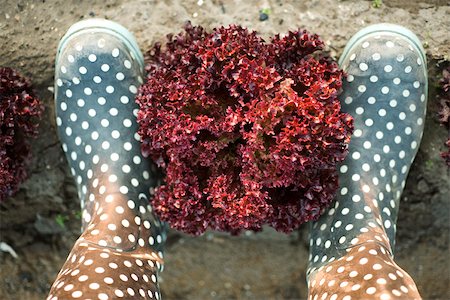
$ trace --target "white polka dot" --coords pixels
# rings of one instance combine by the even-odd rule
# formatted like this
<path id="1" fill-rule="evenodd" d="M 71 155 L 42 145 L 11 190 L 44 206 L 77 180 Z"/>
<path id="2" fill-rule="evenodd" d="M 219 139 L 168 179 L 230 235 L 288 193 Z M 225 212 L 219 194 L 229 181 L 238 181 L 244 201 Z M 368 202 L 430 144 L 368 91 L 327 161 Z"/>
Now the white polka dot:
<path id="1" fill-rule="evenodd" d="M 120 72 L 116 74 L 116 79 L 120 81 L 124 79 L 125 77 L 123 73 L 121 72 Z"/>
<path id="2" fill-rule="evenodd" d="M 373 267 L 374 270 L 378 270 L 382 269 L 382 266 L 379 264 L 374 264 Z"/>
<path id="3" fill-rule="evenodd" d="M 92 117 L 95 117 L 96 115 L 96 111 L 93 109 L 89 109 L 88 111 L 88 115 Z"/>
<path id="4" fill-rule="evenodd" d="M 347 76 L 347 82 L 352 82 L 354 80 L 354 76 L 350 74 Z"/>
<path id="5" fill-rule="evenodd" d="M 404 55 L 402 54 L 398 54 L 400 55 L 397 55 L 396 59 L 398 62 L 402 62 L 404 59 Z"/>
<path id="6" fill-rule="evenodd" d="M 365 162 L 362 166 L 362 169 L 367 172 L 368 171 L 370 170 L 370 165 L 366 163 Z"/>
<path id="7" fill-rule="evenodd" d="M 406 127 L 405 130 L 405 134 L 409 135 L 413 132 L 412 131 L 411 127 Z"/>
<path id="8" fill-rule="evenodd" d="M 129 91 L 134 94 L 138 93 L 137 92 L 137 89 L 135 85 L 130 85 L 129 87 Z"/>
<path id="9" fill-rule="evenodd" d="M 386 127 L 388 130 L 392 130 L 394 128 L 394 124 L 392 122 L 388 122 L 386 125 Z"/>
<path id="10" fill-rule="evenodd" d="M 409 90 L 404 90 L 402 93 L 402 94 L 404 97 L 408 97 L 410 94 Z"/>
<path id="11" fill-rule="evenodd" d="M 423 123 L 423 119 L 422 118 L 418 118 L 417 120 L 417 124 L 420 125 L 424 124 Z"/>
<path id="12" fill-rule="evenodd" d="M 141 162 L 141 158 L 138 156 L 134 156 L 133 158 L 133 162 L 136 164 L 140 164 Z"/>
<path id="13" fill-rule="evenodd" d="M 84 74 L 88 73 L 87 72 L 87 68 L 83 66 L 82 65 L 79 69 L 79 73 Z"/>
<path id="14" fill-rule="evenodd" d="M 101 171 L 104 173 L 108 171 L 109 167 L 107 164 L 102 164 L 101 167 Z"/>
<path id="15" fill-rule="evenodd" d="M 379 109 L 378 114 L 383 117 L 384 116 L 386 116 L 386 110 L 384 109 Z"/>
<path id="16" fill-rule="evenodd" d="M 111 132 L 111 135 L 114 139 L 118 139 L 120 136 L 120 132 L 116 130 L 114 130 Z"/>
<path id="17" fill-rule="evenodd" d="M 120 274 L 119 277 L 121 280 L 125 282 L 128 281 L 128 277 L 126 275 L 122 274 Z"/>
<path id="18" fill-rule="evenodd" d="M 129 60 L 125 60 L 124 62 L 124 66 L 128 69 L 132 68 L 131 67 L 131 62 Z"/>
<path id="19" fill-rule="evenodd" d="M 361 156 L 359 152 L 356 151 L 352 153 L 352 158 L 356 160 L 358 160 Z"/>
<path id="20" fill-rule="evenodd" d="M 353 195 L 352 197 L 352 201 L 355 202 L 359 202 L 361 199 L 362 198 L 358 195 Z"/>
<path id="21" fill-rule="evenodd" d="M 374 61 L 378 61 L 381 57 L 382 56 L 378 53 L 374 53 L 372 56 L 372 58 Z"/>
<path id="22" fill-rule="evenodd" d="M 389 105 L 392 107 L 396 107 L 397 105 L 397 101 L 395 99 L 391 99 L 393 100 L 390 100 Z"/>
<path id="23" fill-rule="evenodd" d="M 97 56 L 95 54 L 91 54 L 88 56 L 88 60 L 91 62 L 95 62 L 97 60 Z"/>
<path id="24" fill-rule="evenodd" d="M 107 284 L 113 284 L 114 282 L 114 280 L 110 277 L 106 277 L 102 280 Z"/>
<path id="25" fill-rule="evenodd" d="M 127 119 L 124 119 L 123 124 L 124 126 L 128 128 L 132 126 L 132 124 L 131 120 Z"/>
<path id="26" fill-rule="evenodd" d="M 124 148 L 126 151 L 130 151 L 132 148 L 132 144 L 128 142 L 125 142 L 123 148 L 124 146 Z"/>
<path id="27" fill-rule="evenodd" d="M 80 291 L 75 291 L 71 294 L 73 298 L 78 298 L 82 296 L 84 294 Z"/>
<path id="28" fill-rule="evenodd" d="M 106 119 L 102 119 L 101 121 L 101 125 L 104 127 L 108 127 L 109 125 L 109 121 Z"/>
<path id="29" fill-rule="evenodd" d="M 376 98 L 372 97 L 369 97 L 367 100 L 369 104 L 375 104 L 376 102 Z"/>
<path id="30" fill-rule="evenodd" d="M 97 100 L 97 101 L 99 105 L 103 105 L 106 104 L 106 99 L 103 97 L 99 97 Z"/>
<path id="31" fill-rule="evenodd" d="M 120 52 L 118 48 L 114 48 L 112 51 L 112 53 L 111 53 L 113 57 L 118 57 Z"/>
<path id="32" fill-rule="evenodd" d="M 89 284 L 89 288 L 95 290 L 99 288 L 101 286 L 99 284 L 94 282 L 94 283 Z"/>
<path id="33" fill-rule="evenodd" d="M 72 96 L 72 91 L 69 89 L 67 89 L 66 92 L 66 96 L 69 98 L 73 97 Z"/>
<path id="34" fill-rule="evenodd" d="M 360 70 L 363 71 L 367 71 L 368 69 L 368 65 L 365 63 L 360 63 L 359 66 Z"/>
<path id="35" fill-rule="evenodd" d="M 384 94 L 388 94 L 389 92 L 389 88 L 387 86 L 383 86 L 385 87 L 382 87 L 381 92 Z"/>
<path id="36" fill-rule="evenodd" d="M 109 85 L 109 86 L 106 87 L 106 92 L 110 94 L 114 92 L 114 87 Z"/>
<path id="37" fill-rule="evenodd" d="M 123 165 L 122 167 L 122 171 L 125 173 L 128 173 L 132 170 L 131 169 L 129 165 Z"/>
<path id="38" fill-rule="evenodd" d="M 94 82 L 97 83 L 101 83 L 102 80 L 100 76 L 94 76 L 93 79 Z"/>
<path id="39" fill-rule="evenodd" d="M 129 102 L 129 98 L 126 96 L 121 96 L 120 101 L 122 102 L 120 103 L 127 104 Z"/>
<path id="40" fill-rule="evenodd" d="M 121 186 L 119 189 L 119 191 L 123 194 L 127 194 L 128 192 L 128 188 L 125 186 Z"/>
<path id="41" fill-rule="evenodd" d="M 364 93 L 366 90 L 366 86 L 364 85 L 359 85 L 358 88 L 358 90 L 360 93 Z"/>
<path id="42" fill-rule="evenodd" d="M 378 81 L 378 77 L 374 75 L 373 75 L 371 76 L 370 77 L 370 81 L 374 83 Z"/>
<path id="43" fill-rule="evenodd" d="M 387 47 L 390 48 L 394 47 L 394 43 L 391 41 L 387 41 L 386 44 Z"/>
<path id="44" fill-rule="evenodd" d="M 373 123 L 374 123 L 372 119 L 369 118 L 365 120 L 365 125 L 369 127 L 373 125 Z"/>
<path id="45" fill-rule="evenodd" d="M 115 109 L 114 107 L 110 109 L 109 112 L 111 116 L 116 116 L 118 115 L 118 111 L 116 107 Z"/>
<path id="46" fill-rule="evenodd" d="M 357 107 L 355 111 L 356 113 L 356 114 L 360 115 L 364 113 L 364 109 L 361 107 Z"/>
<path id="47" fill-rule="evenodd" d="M 87 95 L 91 95 L 92 94 L 92 90 L 88 87 L 87 86 L 84 90 L 84 93 Z"/>
<path id="48" fill-rule="evenodd" d="M 387 65 L 384 67 L 384 71 L 388 73 L 392 71 L 392 69 L 393 69 L 391 65 Z"/>
<path id="49" fill-rule="evenodd" d="M 103 293 L 99 293 L 98 295 L 98 299 L 101 300 L 108 300 L 109 298 L 109 296 L 107 294 Z"/>
<path id="50" fill-rule="evenodd" d="M 108 64 L 104 64 L 101 66 L 101 70 L 104 72 L 105 72 L 109 71 L 110 67 Z"/>
<path id="51" fill-rule="evenodd" d="M 412 71 L 412 67 L 411 66 L 407 66 L 404 70 L 405 73 L 410 73 Z"/>
<path id="52" fill-rule="evenodd" d="M 109 182 L 112 182 L 113 183 L 117 181 L 117 179 L 118 179 L 116 175 L 112 174 L 108 177 Z"/>
<path id="53" fill-rule="evenodd" d="M 381 160 L 381 156 L 379 154 L 375 154 L 373 158 L 375 162 L 380 162 Z"/>

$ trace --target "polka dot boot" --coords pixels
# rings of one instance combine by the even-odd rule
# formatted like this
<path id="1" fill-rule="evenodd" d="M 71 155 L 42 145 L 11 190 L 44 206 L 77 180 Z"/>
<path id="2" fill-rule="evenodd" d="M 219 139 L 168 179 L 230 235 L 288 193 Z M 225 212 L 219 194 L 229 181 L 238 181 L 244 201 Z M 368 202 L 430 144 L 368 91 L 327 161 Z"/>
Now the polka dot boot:
<path id="1" fill-rule="evenodd" d="M 420 299 L 414 280 L 393 261 L 397 214 L 400 198 L 410 166 L 415 156 L 422 136 L 427 98 L 427 71 L 424 51 L 417 37 L 404 27 L 388 24 L 380 24 L 367 27 L 359 32 L 350 40 L 340 60 L 340 64 L 348 75 L 341 98 L 343 110 L 354 116 L 355 129 L 349 148 L 349 155 L 340 167 L 340 187 L 335 204 L 312 226 L 310 244 L 311 252 L 308 271 L 309 299 L 349 300 L 354 299 Z"/>
<path id="2" fill-rule="evenodd" d="M 162 268 L 162 248 L 165 238 L 165 226 L 153 214 L 149 203 L 150 191 L 157 183 L 157 171 L 141 154 L 136 117 L 138 109 L 134 99 L 138 86 L 143 82 L 143 57 L 132 34 L 118 24 L 105 20 L 94 19 L 79 22 L 72 26 L 60 42 L 56 59 L 55 90 L 56 121 L 61 142 L 72 173 L 76 181 L 82 209 L 82 232 L 52 287 L 48 299 L 94 299 L 137 298 L 156 299 L 160 297 L 157 278 L 158 271 Z"/>

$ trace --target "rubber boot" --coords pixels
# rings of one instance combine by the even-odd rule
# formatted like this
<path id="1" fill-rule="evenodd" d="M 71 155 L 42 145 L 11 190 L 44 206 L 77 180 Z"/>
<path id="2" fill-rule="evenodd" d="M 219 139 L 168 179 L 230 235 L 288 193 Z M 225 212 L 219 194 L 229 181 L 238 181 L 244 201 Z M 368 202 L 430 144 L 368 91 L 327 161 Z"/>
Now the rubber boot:
<path id="1" fill-rule="evenodd" d="M 378 24 L 366 28 L 357 33 L 348 43 L 340 60 L 341 67 L 348 74 L 341 97 L 343 110 L 354 116 L 355 128 L 349 147 L 349 154 L 339 169 L 340 187 L 335 203 L 311 228 L 308 279 L 310 299 L 417 299 L 421 297 L 412 278 L 393 261 L 396 225 L 400 199 L 410 167 L 417 152 L 423 132 L 427 95 L 427 73 L 425 53 L 418 38 L 410 31 L 402 27 L 390 24 Z"/>
<path id="2" fill-rule="evenodd" d="M 160 297 L 157 276 L 163 262 L 162 247 L 166 238 L 165 225 L 154 216 L 149 202 L 151 190 L 158 184 L 157 170 L 141 153 L 136 119 L 138 108 L 134 100 L 139 86 L 143 81 L 143 57 L 132 34 L 119 24 L 106 20 L 93 19 L 75 23 L 62 39 L 58 48 L 55 71 L 55 96 L 56 118 L 60 140 L 72 173 L 76 181 L 82 209 L 82 234 L 74 246 L 51 289 L 48 299 L 109 299 L 121 297 L 129 298 L 140 297 L 156 299 Z"/>

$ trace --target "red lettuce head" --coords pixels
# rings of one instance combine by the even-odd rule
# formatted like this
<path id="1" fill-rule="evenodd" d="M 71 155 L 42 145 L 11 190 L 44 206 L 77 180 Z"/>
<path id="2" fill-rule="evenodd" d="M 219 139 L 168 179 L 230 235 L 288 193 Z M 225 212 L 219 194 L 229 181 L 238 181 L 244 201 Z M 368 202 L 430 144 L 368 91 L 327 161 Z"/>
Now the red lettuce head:
<path id="1" fill-rule="evenodd" d="M 10 68 L 0 68 L 0 202 L 1 202 L 16 192 L 20 183 L 26 178 L 26 172 L 25 163 L 29 156 L 29 145 L 25 139 L 36 135 L 36 118 L 40 117 L 43 109 L 38 99 L 31 88 L 29 81 L 19 75 L 17 72 Z"/>
<path id="2" fill-rule="evenodd" d="M 440 102 L 440 106 L 439 117 L 441 124 L 445 126 L 448 131 L 449 137 L 445 144 L 447 150 L 441 153 L 442 158 L 444 159 L 448 167 L 450 167 L 450 66 L 447 66 L 443 71 L 441 80 L 439 81 L 440 85 L 440 96 L 439 94 Z"/>
<path id="3" fill-rule="evenodd" d="M 175 36 L 169 35 L 164 49 L 158 43 L 148 52 L 147 79 L 137 98 L 140 108 L 138 116 L 143 153 L 150 156 L 165 173 L 165 183 L 156 189 L 152 203 L 161 220 L 170 222 L 172 227 L 191 234 L 201 234 L 208 228 L 236 233 L 243 229 L 259 231 L 265 223 L 282 232 L 290 232 L 304 222 L 317 219 L 332 201 L 338 188 L 337 163 L 344 159 L 348 151 L 348 145 L 353 128 L 353 119 L 342 111 L 337 97 L 341 89 L 343 73 L 336 63 L 321 51 L 323 43 L 318 36 L 302 31 L 289 32 L 284 38 L 277 35 L 268 44 L 254 33 L 236 25 L 214 29 L 211 33 L 187 23 L 185 31 Z"/>

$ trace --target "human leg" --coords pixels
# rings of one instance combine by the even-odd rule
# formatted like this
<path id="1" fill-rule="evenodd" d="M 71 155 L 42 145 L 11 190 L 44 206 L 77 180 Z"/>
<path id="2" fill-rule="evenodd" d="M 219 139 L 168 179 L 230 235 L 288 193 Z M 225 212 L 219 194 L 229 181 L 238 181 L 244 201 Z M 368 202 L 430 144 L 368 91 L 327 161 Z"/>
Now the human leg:
<path id="1" fill-rule="evenodd" d="M 77 298 L 107 299 L 140 295 L 145 298 L 159 298 L 158 272 L 163 262 L 162 248 L 165 240 L 165 226 L 153 213 L 148 201 L 151 189 L 157 184 L 157 171 L 141 154 L 136 119 L 138 108 L 133 99 L 143 79 L 143 58 L 133 37 L 125 28 L 113 22 L 95 19 L 79 22 L 72 26 L 61 41 L 56 59 L 55 92 L 56 120 L 61 143 L 77 185 L 82 209 L 82 232 L 52 287 L 48 299 Z"/>
<path id="2" fill-rule="evenodd" d="M 311 251 L 308 273 L 309 295 L 310 299 L 420 299 L 414 280 L 393 261 L 396 225 L 400 198 L 410 166 L 415 156 L 422 136 L 427 94 L 427 72 L 424 52 L 417 37 L 405 28 L 389 24 L 381 24 L 363 29 L 350 40 L 340 61 L 341 66 L 348 74 L 341 97 L 343 110 L 353 115 L 355 120 L 355 130 L 349 148 L 349 156 L 340 167 L 340 187 L 335 204 L 312 226 L 310 243 Z"/>

